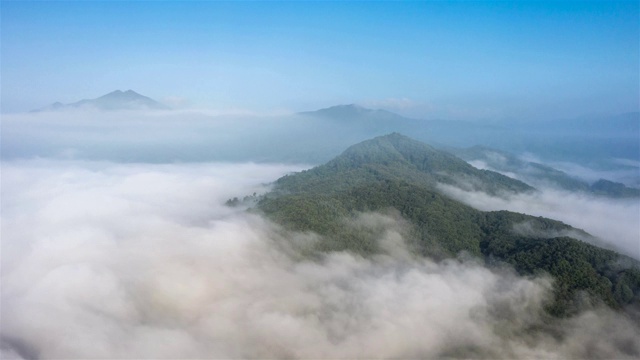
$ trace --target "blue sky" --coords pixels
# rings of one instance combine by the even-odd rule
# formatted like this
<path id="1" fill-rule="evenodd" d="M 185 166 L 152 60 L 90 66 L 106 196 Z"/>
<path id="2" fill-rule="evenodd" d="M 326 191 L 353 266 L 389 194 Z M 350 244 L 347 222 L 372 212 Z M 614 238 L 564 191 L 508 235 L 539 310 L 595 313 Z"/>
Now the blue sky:
<path id="1" fill-rule="evenodd" d="M 58 101 L 67 102 L 96 97 L 116 89 L 130 89 L 180 107 L 254 111 L 260 113 L 309 110 L 344 103 L 355 103 L 424 118 L 481 119 L 519 119 L 556 118 L 639 111 L 640 19 L 638 2 L 274 2 L 91 2 L 25 2 L 1 1 L 1 57 L 2 113 L 26 111 Z"/>

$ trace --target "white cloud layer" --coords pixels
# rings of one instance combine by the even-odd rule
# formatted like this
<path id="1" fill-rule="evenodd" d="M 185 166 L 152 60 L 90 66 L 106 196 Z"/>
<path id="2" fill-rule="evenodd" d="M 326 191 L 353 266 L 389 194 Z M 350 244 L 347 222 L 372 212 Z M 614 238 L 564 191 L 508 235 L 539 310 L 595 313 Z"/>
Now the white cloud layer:
<path id="1" fill-rule="evenodd" d="M 513 195 L 502 197 L 491 196 L 483 192 L 472 192 L 448 185 L 440 184 L 440 189 L 450 196 L 473 207 L 484 211 L 507 210 L 537 216 L 541 216 L 562 221 L 576 228 L 584 230 L 596 237 L 601 241 L 598 245 L 604 245 L 640 260 L 640 202 L 636 199 L 613 199 L 550 189 L 541 189 L 537 193 Z"/>
<path id="2" fill-rule="evenodd" d="M 404 222 L 378 214 L 364 214 L 352 222 L 355 227 L 384 224 L 382 231 L 373 232 L 388 253 L 368 259 L 346 253 L 333 253 L 314 260 L 303 257 L 304 249 L 318 239 L 314 234 L 290 233 L 256 215 L 222 205 L 227 198 L 266 190 L 262 184 L 296 168 L 290 166 L 243 164 L 159 165 L 120 164 L 91 162 L 23 161 L 2 163 L 2 323 L 0 347 L 3 357 L 84 359 L 89 358 L 431 358 L 443 357 L 525 358 L 632 358 L 640 356 L 638 325 L 624 317 L 605 310 L 590 311 L 576 318 L 549 322 L 540 309 L 549 296 L 550 280 L 523 278 L 508 272 L 493 272 L 472 261 L 453 260 L 439 263 L 413 257 L 403 246 Z"/>
<path id="3" fill-rule="evenodd" d="M 146 162 L 157 163 L 180 162 L 208 162 L 235 161 L 309 163 L 324 162 L 343 151 L 348 146 L 372 136 L 368 133 L 352 135 L 349 130 L 324 120 L 287 113 L 265 115 L 249 113 L 241 109 L 231 109 L 222 113 L 194 110 L 160 111 L 100 111 L 76 110 L 4 115 L 2 119 L 2 130 L 0 146 L 0 157 L 4 160 L 27 159 L 38 157 L 83 160 L 106 160 L 120 162 Z"/>

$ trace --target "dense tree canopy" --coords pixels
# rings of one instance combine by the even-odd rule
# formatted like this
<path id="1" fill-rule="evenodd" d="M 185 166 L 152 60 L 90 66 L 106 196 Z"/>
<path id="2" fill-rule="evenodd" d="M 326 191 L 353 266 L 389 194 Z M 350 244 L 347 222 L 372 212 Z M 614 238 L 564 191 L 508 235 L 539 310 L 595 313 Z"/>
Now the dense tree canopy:
<path id="1" fill-rule="evenodd" d="M 302 231 L 312 231 L 322 235 L 324 240 L 317 245 L 319 251 L 348 250 L 367 256 L 378 251 L 374 238 L 345 225 L 345 219 L 352 218 L 363 212 L 383 212 L 394 209 L 411 224 L 407 237 L 417 253 L 437 259 L 453 257 L 463 252 L 479 257 L 492 266 L 512 265 L 519 273 L 528 275 L 549 274 L 555 279 L 554 289 L 555 301 L 547 307 L 550 314 L 567 315 L 593 303 L 601 302 L 613 308 L 620 308 L 631 304 L 640 305 L 640 268 L 635 260 L 567 236 L 567 234 L 588 234 L 555 220 L 505 211 L 481 212 L 447 197 L 436 190 L 435 183 L 442 182 L 479 189 L 496 194 L 519 191 L 534 191 L 528 185 L 493 172 L 477 170 L 456 157 L 400 135 L 392 134 L 355 145 L 327 164 L 279 179 L 273 191 L 260 200 L 257 207 L 272 219 L 291 229 Z M 527 232 L 517 231 L 524 225 L 528 228 Z"/>

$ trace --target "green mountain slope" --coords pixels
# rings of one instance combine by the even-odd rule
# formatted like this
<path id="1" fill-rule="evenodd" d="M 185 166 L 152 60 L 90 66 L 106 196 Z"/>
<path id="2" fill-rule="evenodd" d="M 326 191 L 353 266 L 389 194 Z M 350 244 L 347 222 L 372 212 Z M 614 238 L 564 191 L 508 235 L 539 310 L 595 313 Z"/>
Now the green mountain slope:
<path id="1" fill-rule="evenodd" d="M 595 301 L 604 303 L 614 308 L 640 304 L 640 266 L 633 260 L 569 237 L 574 233 L 586 237 L 586 233 L 554 220 L 503 211 L 495 212 L 482 212 L 451 199 L 437 191 L 436 182 L 443 182 L 482 189 L 496 193 L 504 191 L 533 191 L 528 185 L 489 171 L 479 171 L 454 156 L 398 134 L 391 134 L 352 146 L 341 155 L 326 164 L 307 171 L 283 177 L 276 182 L 274 190 L 259 201 L 258 208 L 270 218 L 288 228 L 300 231 L 311 231 L 324 235 L 316 250 L 321 251 L 347 250 L 368 256 L 380 251 L 374 237 L 345 223 L 362 212 L 396 212 L 409 222 L 406 237 L 416 253 L 438 259 L 457 256 L 461 252 L 472 254 L 492 265 L 507 263 L 513 265 L 520 274 L 548 273 L 555 278 L 555 301 L 547 308 L 553 315 L 565 315 L 584 307 L 584 294 Z"/>
<path id="2" fill-rule="evenodd" d="M 335 191 L 379 180 L 400 180 L 413 184 L 428 185 L 432 187 L 439 183 L 451 184 L 470 190 L 480 190 L 495 195 L 536 190 L 527 184 L 495 172 L 477 169 L 453 155 L 396 133 L 361 142 L 350 147 L 339 156 L 323 165 L 290 177 L 285 177 L 278 180 L 276 189 L 291 192 L 320 192 Z"/>

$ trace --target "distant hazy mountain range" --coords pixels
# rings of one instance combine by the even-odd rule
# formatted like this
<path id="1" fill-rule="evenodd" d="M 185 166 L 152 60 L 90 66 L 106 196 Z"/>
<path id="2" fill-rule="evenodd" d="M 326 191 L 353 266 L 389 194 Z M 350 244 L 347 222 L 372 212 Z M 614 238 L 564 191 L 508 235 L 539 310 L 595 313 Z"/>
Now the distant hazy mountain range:
<path id="1" fill-rule="evenodd" d="M 544 119 L 523 121 L 498 120 L 486 121 L 461 121 L 438 119 L 413 119 L 385 110 L 367 108 L 353 104 L 348 104 L 256 121 L 248 117 L 226 123 L 198 121 L 199 132 L 189 135 L 192 140 L 189 144 L 182 143 L 179 157 L 183 160 L 203 159 L 284 162 L 308 163 L 315 164 L 326 162 L 350 145 L 374 137 L 395 132 L 402 133 L 441 149 L 465 149 L 477 145 L 483 146 L 454 153 L 468 161 L 483 161 L 488 167 L 503 173 L 517 173 L 519 179 L 534 186 L 541 181 L 567 189 L 623 197 L 639 195 L 637 190 L 630 190 L 610 182 L 593 183 L 597 177 L 587 183 L 574 179 L 574 174 L 564 174 L 537 164 L 520 162 L 512 155 L 502 163 L 494 162 L 498 158 L 489 156 L 482 149 L 496 149 L 489 154 L 532 154 L 546 164 L 566 162 L 604 171 L 624 171 L 631 174 L 607 179 L 621 182 L 633 188 L 640 188 L 640 178 L 636 175 L 640 158 L 640 114 L 636 112 L 618 115 L 586 117 L 553 121 Z M 124 110 L 161 110 L 169 107 L 131 90 L 122 92 L 118 90 L 97 98 L 84 100 L 69 104 L 56 103 L 36 111 L 41 112 L 70 109 Z M 175 134 L 192 131 L 183 125 L 194 119 L 207 120 L 208 114 L 168 114 L 167 119 L 156 118 L 155 122 L 179 121 L 181 127 L 174 129 Z M 166 154 L 161 151 L 141 151 L 141 144 L 135 143 L 135 151 L 126 151 L 127 159 L 142 154 L 155 160 L 165 157 L 176 159 L 176 154 Z M 14 148 L 4 151 L 11 154 L 25 148 L 23 138 Z M 148 127 L 144 134 L 152 137 L 156 130 Z M 86 151 L 92 153 L 99 150 L 94 146 Z M 64 148 L 78 148 L 78 143 Z M 124 121 L 118 126 L 127 126 Z"/>
<path id="2" fill-rule="evenodd" d="M 362 131 L 367 131 L 367 135 L 380 135 L 395 131 L 412 135 L 416 139 L 436 145 L 440 144 L 465 148 L 474 145 L 482 145 L 517 153 L 531 152 L 550 159 L 562 154 L 569 160 L 583 162 L 604 158 L 623 158 L 640 160 L 640 113 L 636 112 L 615 115 L 582 117 L 570 119 L 541 119 L 516 121 L 511 119 L 484 121 L 464 121 L 441 119 L 412 119 L 382 110 L 372 110 L 353 105 L 342 105 L 301 114 L 318 119 L 330 119 L 348 126 L 355 124 L 367 124 Z"/>
<path id="3" fill-rule="evenodd" d="M 385 110 L 377 109 L 370 109 L 354 104 L 347 105 L 339 105 L 314 111 L 301 112 L 300 115 L 322 117 L 329 119 L 341 121 L 350 121 L 365 120 L 370 121 L 374 120 L 393 121 L 403 121 L 411 120 L 400 115 Z"/>
<path id="4" fill-rule="evenodd" d="M 170 108 L 148 97 L 142 95 L 132 90 L 123 91 L 117 90 L 94 99 L 86 99 L 76 102 L 68 104 L 57 102 L 43 108 L 35 110 L 32 112 L 53 111 L 72 109 L 91 109 L 108 111 L 123 110 L 166 110 Z"/>
<path id="5" fill-rule="evenodd" d="M 465 149 L 449 149 L 452 153 L 479 168 L 496 171 L 535 186 L 549 186 L 560 189 L 618 198 L 635 197 L 640 197 L 640 189 L 627 187 L 623 184 L 604 179 L 600 179 L 592 184 L 572 176 L 564 172 L 544 164 L 523 160 L 507 152 L 478 145 Z"/>

